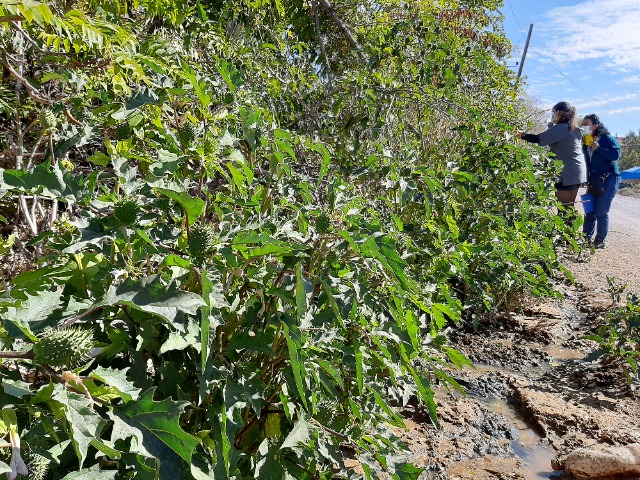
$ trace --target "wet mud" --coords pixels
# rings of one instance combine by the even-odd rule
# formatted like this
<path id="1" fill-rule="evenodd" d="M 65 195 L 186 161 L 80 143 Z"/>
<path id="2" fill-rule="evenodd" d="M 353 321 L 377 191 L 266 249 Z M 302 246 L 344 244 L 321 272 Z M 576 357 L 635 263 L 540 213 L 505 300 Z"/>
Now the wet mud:
<path id="1" fill-rule="evenodd" d="M 583 337 L 594 332 L 602 318 L 602 311 L 588 303 L 577 288 L 564 286 L 565 299 L 541 304 L 521 312 L 484 320 L 476 331 L 461 329 L 451 335 L 452 344 L 474 362 L 475 368 L 449 372 L 465 390 L 465 395 L 442 388 L 436 391 L 440 422 L 439 429 L 432 425 L 424 413 L 408 409 L 404 412 L 407 430 L 395 432 L 411 450 L 408 460 L 425 469 L 422 479 L 574 479 L 567 472 L 552 470 L 552 460 L 582 447 L 628 445 L 640 442 L 640 396 L 628 385 L 621 364 L 593 359 L 597 344 Z"/>

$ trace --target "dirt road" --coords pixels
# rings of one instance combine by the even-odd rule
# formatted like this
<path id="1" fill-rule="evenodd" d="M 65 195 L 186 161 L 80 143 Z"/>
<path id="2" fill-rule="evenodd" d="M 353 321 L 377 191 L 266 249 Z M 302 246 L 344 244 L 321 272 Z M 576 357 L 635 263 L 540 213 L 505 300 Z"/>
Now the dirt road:
<path id="1" fill-rule="evenodd" d="M 640 249 L 640 198 L 629 197 L 620 195 L 616 195 L 612 206 L 611 215 L 612 228 L 616 234 L 626 234 L 635 238 L 636 244 Z"/>
<path id="2" fill-rule="evenodd" d="M 618 195 L 614 199 L 610 213 L 610 232 L 607 241 L 607 248 L 603 250 L 597 250 L 593 255 L 579 258 L 575 256 L 568 258 L 567 266 L 576 277 L 576 281 L 584 287 L 586 291 L 593 294 L 595 303 L 600 304 L 609 300 L 607 276 L 615 278 L 620 285 L 627 284 L 627 290 L 640 295 L 640 199 Z"/>

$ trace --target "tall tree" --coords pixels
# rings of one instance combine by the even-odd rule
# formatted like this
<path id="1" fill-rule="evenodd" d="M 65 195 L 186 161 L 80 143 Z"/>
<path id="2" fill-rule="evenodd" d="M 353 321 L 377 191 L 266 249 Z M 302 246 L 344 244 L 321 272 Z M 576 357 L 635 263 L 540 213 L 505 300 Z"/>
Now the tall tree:
<path id="1" fill-rule="evenodd" d="M 622 170 L 634 167 L 640 166 L 640 130 L 638 133 L 631 131 L 622 139 L 622 147 L 623 155 L 620 162 Z"/>

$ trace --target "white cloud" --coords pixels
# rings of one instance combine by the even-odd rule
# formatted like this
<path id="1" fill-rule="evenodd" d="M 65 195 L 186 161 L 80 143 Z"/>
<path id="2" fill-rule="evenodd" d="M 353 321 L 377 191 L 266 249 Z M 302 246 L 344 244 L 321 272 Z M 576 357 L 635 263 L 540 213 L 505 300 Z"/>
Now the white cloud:
<path id="1" fill-rule="evenodd" d="M 587 60 L 594 70 L 605 66 L 627 71 L 640 69 L 640 2 L 636 0 L 591 0 L 581 2 L 572 6 L 556 7 L 546 13 L 548 20 L 540 29 L 539 35 L 545 36 L 545 53 L 558 63 L 563 64 Z"/>
<path id="2" fill-rule="evenodd" d="M 640 75 L 630 75 L 632 76 L 625 77 L 618 80 L 615 83 L 619 85 L 626 84 L 635 84 L 640 83 Z"/>
<path id="3" fill-rule="evenodd" d="M 628 107 L 622 108 L 609 110 L 608 109 L 607 114 L 617 114 L 640 111 L 640 106 L 630 106 L 632 107 Z"/>
<path id="4" fill-rule="evenodd" d="M 630 94 L 622 95 L 615 97 L 610 97 L 606 96 L 598 100 L 589 100 L 579 103 L 580 108 L 584 108 L 599 107 L 630 100 L 640 97 L 640 93 L 634 93 Z"/>

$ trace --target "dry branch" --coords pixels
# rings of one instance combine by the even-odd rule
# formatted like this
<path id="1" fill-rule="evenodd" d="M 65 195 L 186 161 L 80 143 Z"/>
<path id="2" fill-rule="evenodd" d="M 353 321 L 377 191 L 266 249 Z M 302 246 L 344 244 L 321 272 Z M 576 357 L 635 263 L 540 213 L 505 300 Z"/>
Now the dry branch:
<path id="1" fill-rule="evenodd" d="M 319 4 L 323 6 L 325 10 L 334 22 L 343 33 L 343 34 L 349 43 L 357 52 L 362 61 L 366 61 L 366 57 L 361 47 L 352 34 L 350 30 L 344 22 L 340 18 L 336 13 L 334 7 L 329 0 L 318 0 Z"/>
<path id="2" fill-rule="evenodd" d="M 50 106 L 51 102 L 41 97 L 38 89 L 34 87 L 12 67 L 8 60 L 6 51 L 2 50 L 2 56 L 3 64 L 15 79 L 22 84 L 31 98 L 35 101 Z"/>

